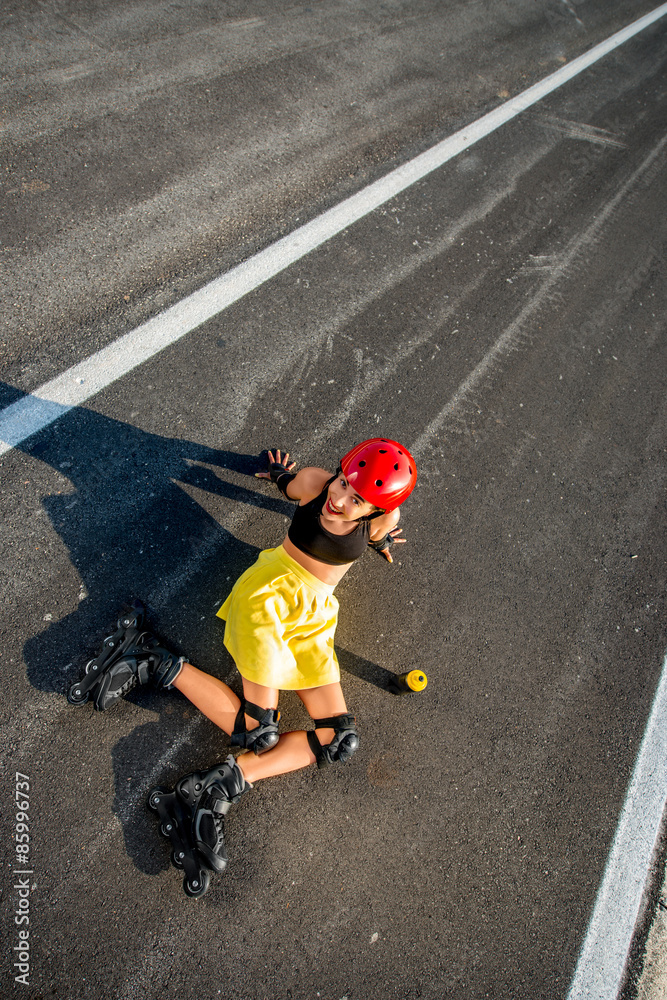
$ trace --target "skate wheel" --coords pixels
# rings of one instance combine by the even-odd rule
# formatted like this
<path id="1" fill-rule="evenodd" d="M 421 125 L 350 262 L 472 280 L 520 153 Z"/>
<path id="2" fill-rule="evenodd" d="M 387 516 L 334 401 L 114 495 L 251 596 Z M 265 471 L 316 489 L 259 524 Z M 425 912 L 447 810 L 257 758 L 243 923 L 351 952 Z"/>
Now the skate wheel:
<path id="1" fill-rule="evenodd" d="M 182 869 L 184 866 L 184 852 L 180 852 L 172 851 L 171 856 L 171 861 L 173 866 L 178 869 Z"/>
<path id="2" fill-rule="evenodd" d="M 68 689 L 67 696 L 68 702 L 73 705 L 81 705 L 86 703 L 89 698 L 89 692 L 83 692 L 81 688 L 81 682 L 77 682 Z"/>
<path id="3" fill-rule="evenodd" d="M 183 888 L 186 895 L 191 898 L 199 898 L 206 892 L 210 884 L 210 876 L 209 872 L 205 870 L 201 870 L 198 877 L 190 879 L 186 876 L 183 881 Z"/>
<path id="4" fill-rule="evenodd" d="M 164 838 L 169 839 L 171 830 L 175 828 L 174 827 L 173 823 L 169 822 L 170 823 L 162 823 L 160 826 L 160 833 Z"/>
<path id="5" fill-rule="evenodd" d="M 152 790 L 147 800 L 147 805 L 150 810 L 156 812 L 158 811 L 158 802 L 166 793 L 164 789 L 159 787 Z"/>

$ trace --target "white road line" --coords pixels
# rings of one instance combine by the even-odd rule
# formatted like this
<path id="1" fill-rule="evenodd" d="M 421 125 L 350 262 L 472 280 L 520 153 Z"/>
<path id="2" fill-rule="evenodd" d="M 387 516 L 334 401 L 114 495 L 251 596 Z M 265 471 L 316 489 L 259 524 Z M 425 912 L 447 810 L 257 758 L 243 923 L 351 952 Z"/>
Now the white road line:
<path id="1" fill-rule="evenodd" d="M 0 456 L 50 424 L 74 407 L 83 403 L 115 381 L 224 310 L 362 218 L 434 171 L 542 99 L 667 14 L 666 2 L 533 86 L 321 215 L 137 328 L 0 412 Z"/>
<path id="2" fill-rule="evenodd" d="M 659 685 L 607 863 L 604 875 L 567 1000 L 615 1000 L 621 987 L 634 931 L 643 901 L 647 875 L 651 868 L 666 804 L 667 770 L 667 659 L 666 655 Z"/>

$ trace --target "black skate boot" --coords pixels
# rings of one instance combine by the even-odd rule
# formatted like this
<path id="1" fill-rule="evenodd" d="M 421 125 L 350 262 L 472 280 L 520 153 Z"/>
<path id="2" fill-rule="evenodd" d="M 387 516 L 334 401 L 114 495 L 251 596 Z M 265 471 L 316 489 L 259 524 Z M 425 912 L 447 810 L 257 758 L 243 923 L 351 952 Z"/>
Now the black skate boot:
<path id="1" fill-rule="evenodd" d="M 138 684 L 144 684 L 151 680 L 158 686 L 169 687 L 180 671 L 183 661 L 160 645 L 159 641 L 144 628 L 145 608 L 140 602 L 135 602 L 127 614 L 119 618 L 116 631 L 105 639 L 101 653 L 86 665 L 84 676 L 69 688 L 67 697 L 70 703 L 76 705 L 85 704 L 92 696 L 96 710 L 104 711 Z"/>
<path id="2" fill-rule="evenodd" d="M 226 868 L 228 859 L 224 842 L 224 817 L 229 810 L 251 786 L 245 779 L 233 756 L 229 755 L 223 763 L 205 772 L 195 772 L 182 778 L 177 784 L 175 791 L 184 803 L 193 811 L 192 820 L 193 839 L 196 847 L 211 870 L 220 872 Z"/>
<path id="3" fill-rule="evenodd" d="M 246 780 L 232 755 L 224 762 L 206 772 L 195 772 L 180 779 L 171 793 L 159 788 L 152 790 L 148 800 L 149 808 L 158 812 L 161 820 L 161 832 L 172 841 L 172 861 L 176 867 L 184 869 L 184 890 L 187 895 L 197 897 L 207 890 L 210 879 L 207 869 L 218 872 L 224 871 L 228 861 L 224 840 L 224 817 L 229 810 L 251 786 Z"/>

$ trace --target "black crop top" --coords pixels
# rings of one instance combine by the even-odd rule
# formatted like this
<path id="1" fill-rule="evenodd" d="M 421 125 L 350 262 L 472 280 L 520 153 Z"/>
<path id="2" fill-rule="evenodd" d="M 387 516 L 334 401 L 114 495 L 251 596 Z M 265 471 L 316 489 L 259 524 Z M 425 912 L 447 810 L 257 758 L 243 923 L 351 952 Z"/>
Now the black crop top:
<path id="1" fill-rule="evenodd" d="M 324 563 L 331 565 L 340 565 L 352 562 L 359 558 L 365 550 L 370 539 L 370 523 L 366 521 L 357 521 L 357 526 L 350 534 L 338 535 L 329 531 L 320 524 L 320 514 L 328 493 L 328 487 L 335 477 L 331 478 L 325 485 L 321 493 L 306 504 L 297 506 L 288 531 L 288 537 L 297 548 L 306 554 Z"/>

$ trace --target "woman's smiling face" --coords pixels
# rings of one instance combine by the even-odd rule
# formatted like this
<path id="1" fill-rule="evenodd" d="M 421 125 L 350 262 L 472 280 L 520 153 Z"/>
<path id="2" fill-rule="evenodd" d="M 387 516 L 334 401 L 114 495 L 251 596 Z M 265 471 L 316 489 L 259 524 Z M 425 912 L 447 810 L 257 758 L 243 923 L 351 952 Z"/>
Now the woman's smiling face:
<path id="1" fill-rule="evenodd" d="M 329 486 L 327 497 L 321 513 L 331 518 L 339 518 L 343 521 L 356 521 L 373 513 L 376 509 L 373 504 L 366 501 L 353 490 L 343 473 L 339 473 Z"/>

